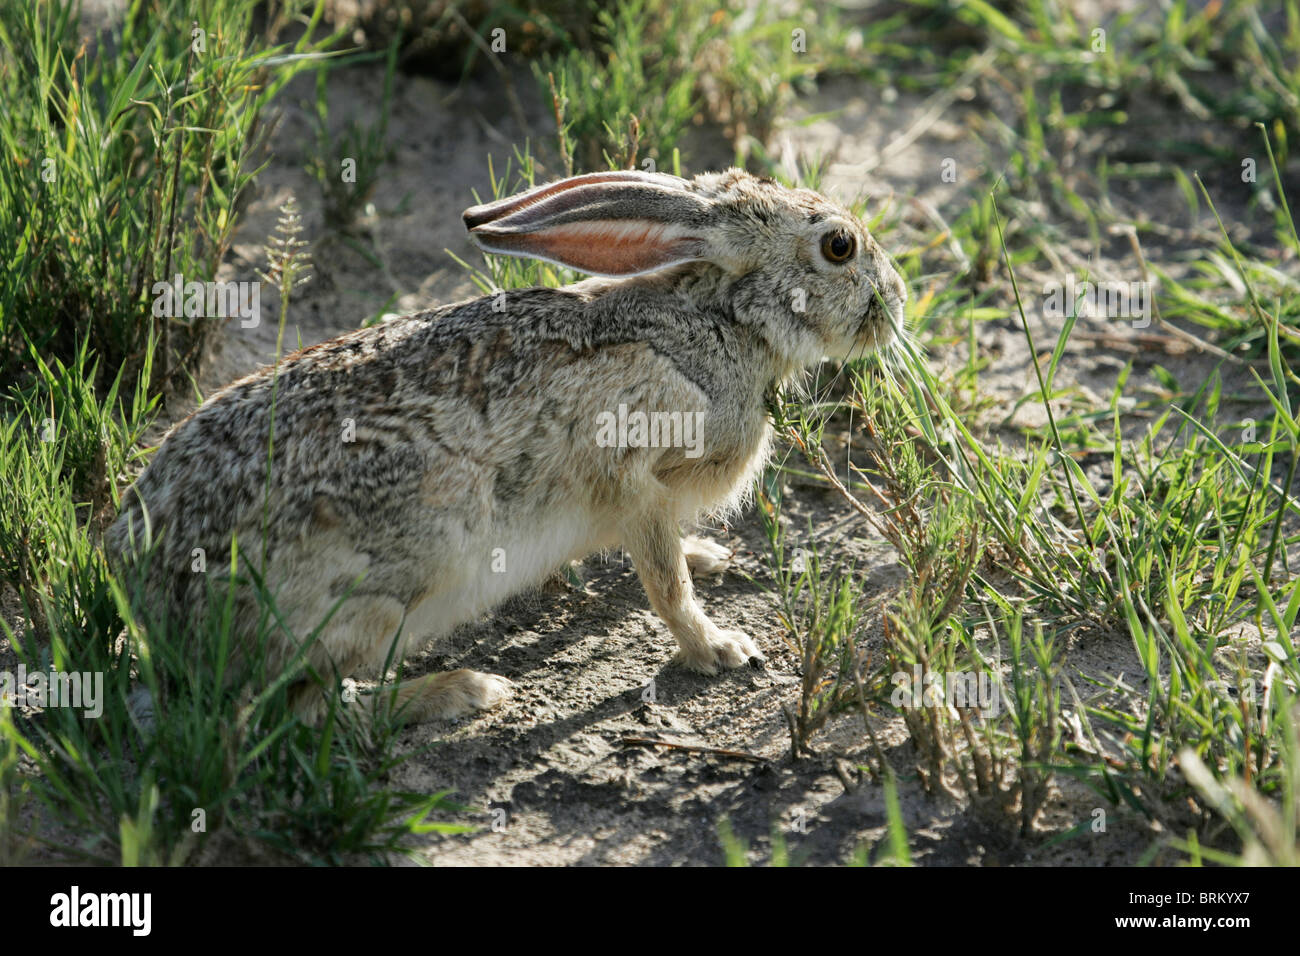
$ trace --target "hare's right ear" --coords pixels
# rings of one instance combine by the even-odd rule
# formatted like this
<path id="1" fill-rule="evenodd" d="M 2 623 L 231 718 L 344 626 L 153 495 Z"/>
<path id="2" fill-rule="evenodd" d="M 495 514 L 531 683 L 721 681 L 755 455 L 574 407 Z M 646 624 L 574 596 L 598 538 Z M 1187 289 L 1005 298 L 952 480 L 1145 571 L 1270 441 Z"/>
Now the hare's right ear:
<path id="1" fill-rule="evenodd" d="M 692 192 L 686 180 L 667 175 L 632 171 L 616 171 L 579 176 L 538 187 L 522 194 L 465 210 L 463 219 L 477 245 L 490 253 L 541 259 L 596 276 L 634 276 L 706 257 L 706 234 L 713 217 L 709 203 Z"/>

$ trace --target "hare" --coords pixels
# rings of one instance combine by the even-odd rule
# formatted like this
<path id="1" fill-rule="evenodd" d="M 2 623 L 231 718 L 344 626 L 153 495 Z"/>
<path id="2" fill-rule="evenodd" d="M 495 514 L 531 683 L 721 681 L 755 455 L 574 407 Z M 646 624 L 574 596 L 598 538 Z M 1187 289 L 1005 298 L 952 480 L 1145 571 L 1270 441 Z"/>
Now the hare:
<path id="1" fill-rule="evenodd" d="M 652 608 L 680 645 L 675 661 L 706 675 L 764 658 L 750 635 L 712 623 L 695 599 L 689 565 L 716 566 L 725 551 L 681 536 L 678 522 L 740 510 L 769 454 L 772 432 L 765 399 L 777 386 L 828 356 L 849 357 L 889 342 L 900 322 L 907 288 L 858 218 L 822 196 L 732 169 L 688 179 L 634 171 L 581 174 L 463 212 L 471 238 L 486 252 L 555 262 L 595 277 L 563 288 L 525 288 L 412 314 L 304 349 L 217 392 L 168 432 L 105 538 L 109 554 L 128 564 L 143 543 L 157 542 L 145 574 L 150 601 L 184 626 L 204 609 L 208 586 L 191 564 L 193 549 L 228 557 L 233 534 L 250 554 L 264 553 L 265 582 L 285 623 L 268 640 L 268 674 L 280 673 L 312 629 L 339 605 L 304 656 L 319 675 L 379 669 L 395 644 L 399 656 L 538 583 L 566 561 L 619 545 L 631 556 Z M 451 717 L 494 705 L 512 692 L 504 677 L 459 670 L 401 682 L 396 695 L 406 721 Z M 307 720 L 319 718 L 326 700 L 318 685 L 307 680 L 295 690 L 294 709 Z M 256 626 L 258 602 L 241 590 L 235 608 L 235 632 Z M 268 436 L 274 416 L 273 452 L 268 472 Z"/>

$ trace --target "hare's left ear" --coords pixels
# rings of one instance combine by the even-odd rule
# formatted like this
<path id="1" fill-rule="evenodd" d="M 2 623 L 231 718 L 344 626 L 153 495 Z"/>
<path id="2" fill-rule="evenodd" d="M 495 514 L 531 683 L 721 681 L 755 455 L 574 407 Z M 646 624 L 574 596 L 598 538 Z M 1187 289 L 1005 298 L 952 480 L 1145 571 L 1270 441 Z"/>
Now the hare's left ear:
<path id="1" fill-rule="evenodd" d="M 541 259 L 596 276 L 632 276 L 659 270 L 681 263 L 706 258 L 706 233 L 713 218 L 709 204 L 689 190 L 687 181 L 668 175 L 631 171 L 617 171 L 579 176 L 542 186 L 516 196 L 465 210 L 463 217 L 471 236 L 482 249 L 491 253 Z"/>

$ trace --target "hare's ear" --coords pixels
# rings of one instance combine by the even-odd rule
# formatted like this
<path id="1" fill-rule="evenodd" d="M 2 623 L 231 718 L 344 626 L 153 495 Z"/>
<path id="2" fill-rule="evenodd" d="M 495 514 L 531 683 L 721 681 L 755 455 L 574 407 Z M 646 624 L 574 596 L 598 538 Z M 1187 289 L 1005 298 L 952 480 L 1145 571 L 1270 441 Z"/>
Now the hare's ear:
<path id="1" fill-rule="evenodd" d="M 549 184 L 494 203 L 472 207 L 462 215 L 474 241 L 489 253 L 535 258 L 563 265 L 595 276 L 633 276 L 706 257 L 706 230 L 713 218 L 709 204 L 689 190 L 687 181 L 672 176 L 632 171 L 619 171 L 584 175 Z"/>

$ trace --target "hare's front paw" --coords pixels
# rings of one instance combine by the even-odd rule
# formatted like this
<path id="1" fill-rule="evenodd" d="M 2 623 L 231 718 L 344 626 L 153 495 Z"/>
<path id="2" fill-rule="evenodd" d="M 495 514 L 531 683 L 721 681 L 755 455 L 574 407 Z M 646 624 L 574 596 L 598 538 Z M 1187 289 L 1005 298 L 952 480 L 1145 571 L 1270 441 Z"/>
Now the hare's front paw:
<path id="1" fill-rule="evenodd" d="M 764 661 L 764 656 L 750 637 L 740 630 L 715 630 L 706 636 L 705 643 L 689 649 L 683 648 L 675 658 L 676 662 L 693 670 L 712 675 L 724 669 L 736 668 L 751 661 Z"/>
<path id="2" fill-rule="evenodd" d="M 705 576 L 719 573 L 725 570 L 730 564 L 733 553 L 724 547 L 712 541 L 693 535 L 687 535 L 682 540 L 683 549 L 688 568 L 692 576 Z"/>

